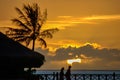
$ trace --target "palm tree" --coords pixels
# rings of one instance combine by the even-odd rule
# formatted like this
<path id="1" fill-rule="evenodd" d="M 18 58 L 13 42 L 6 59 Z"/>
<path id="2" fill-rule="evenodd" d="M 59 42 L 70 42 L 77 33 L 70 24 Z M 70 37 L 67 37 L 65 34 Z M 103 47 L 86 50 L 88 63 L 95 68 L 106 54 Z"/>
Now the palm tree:
<path id="1" fill-rule="evenodd" d="M 28 4 L 29 5 L 24 5 L 22 10 L 18 9 L 20 8 L 15 8 L 19 15 L 18 18 L 16 18 L 12 19 L 12 22 L 16 24 L 17 26 L 18 24 L 18 28 L 11 28 L 9 27 L 7 32 L 6 30 L 6 33 L 8 36 L 16 41 L 21 42 L 25 42 L 26 44 L 27 47 L 30 43 L 31 41 L 32 43 L 32 50 L 34 50 L 36 40 L 38 40 L 40 42 L 41 46 L 47 47 L 47 45 L 45 39 L 46 38 L 52 38 L 53 36 L 52 34 L 57 31 L 59 30 L 57 28 L 42 30 L 44 22 L 45 23 L 47 19 L 47 10 L 46 10 L 42 13 L 41 14 L 40 9 L 37 3 L 33 4 L 32 6 Z"/>

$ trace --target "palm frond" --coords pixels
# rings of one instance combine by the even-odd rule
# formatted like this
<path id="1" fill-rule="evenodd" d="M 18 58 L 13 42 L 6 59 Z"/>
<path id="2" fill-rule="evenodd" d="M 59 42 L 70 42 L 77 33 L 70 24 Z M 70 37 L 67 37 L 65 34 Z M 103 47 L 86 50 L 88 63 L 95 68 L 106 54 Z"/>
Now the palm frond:
<path id="1" fill-rule="evenodd" d="M 28 35 L 24 36 L 26 35 L 13 35 L 9 36 L 9 37 L 16 41 L 21 42 L 25 42 L 26 44 L 26 46 L 28 46 L 32 40 L 32 38 Z"/>
<path id="2" fill-rule="evenodd" d="M 27 20 L 26 16 L 24 14 L 20 9 L 16 7 L 15 9 L 18 13 L 19 14 L 19 18 Z"/>
<path id="3" fill-rule="evenodd" d="M 41 26 L 46 22 L 47 18 L 47 9 L 42 13 L 44 14 L 40 15 L 41 17 L 40 16 L 39 20 L 41 24 Z"/>
<path id="4" fill-rule="evenodd" d="M 5 33 L 9 36 L 10 35 L 25 35 L 30 33 L 30 31 L 23 29 L 19 29 L 9 28 L 9 30 Z"/>
<path id="5" fill-rule="evenodd" d="M 10 37 L 16 41 L 20 40 L 21 39 L 26 37 L 23 35 L 14 35 Z"/>
<path id="6" fill-rule="evenodd" d="M 57 28 L 54 28 L 50 29 L 44 30 L 47 31 L 53 34 L 54 33 L 60 30 Z"/>
<path id="7" fill-rule="evenodd" d="M 24 10 L 27 16 L 28 17 L 31 24 L 33 28 L 34 30 L 38 22 L 38 15 L 39 15 L 38 11 L 39 13 L 38 9 L 38 5 L 37 4 L 32 6 L 28 5 L 24 5 Z"/>
<path id="8" fill-rule="evenodd" d="M 28 15 L 29 15 L 30 10 L 29 9 L 31 8 L 29 4 L 27 5 L 24 4 L 23 7 L 23 9 L 27 16 Z"/>
<path id="9" fill-rule="evenodd" d="M 41 38 L 37 39 L 40 41 L 40 45 L 45 47 L 46 49 L 47 45 L 47 44 L 45 40 Z"/>
<path id="10" fill-rule="evenodd" d="M 43 21 L 45 22 L 47 19 L 47 9 L 45 9 L 45 12 L 44 10 L 42 17 L 43 15 Z"/>
<path id="11" fill-rule="evenodd" d="M 39 35 L 43 38 L 52 38 L 53 36 L 50 32 L 46 31 L 43 32 Z"/>
<path id="12" fill-rule="evenodd" d="M 26 46 L 28 46 L 32 40 L 33 39 L 29 37 L 28 36 L 26 40 L 25 43 L 26 41 Z"/>
<path id="13" fill-rule="evenodd" d="M 43 38 L 52 38 L 54 36 L 52 34 L 56 32 L 57 31 L 59 30 L 56 28 L 54 29 L 50 29 L 44 30 L 44 31 L 40 33 L 40 36 Z"/>
<path id="14" fill-rule="evenodd" d="M 31 29 L 20 20 L 15 18 L 16 19 L 12 19 L 12 22 L 17 24 L 17 25 L 22 27 L 23 28 L 31 31 Z"/>
<path id="15" fill-rule="evenodd" d="M 26 42 L 27 38 L 28 37 L 20 37 L 22 38 L 15 39 L 15 41 L 22 42 Z"/>
<path id="16" fill-rule="evenodd" d="M 26 16 L 20 9 L 16 7 L 17 8 L 15 8 L 19 15 L 19 18 L 24 20 L 25 21 L 27 25 L 31 26 L 30 22 Z"/>
<path id="17" fill-rule="evenodd" d="M 39 8 L 38 4 L 34 4 L 34 8 L 32 9 L 35 9 L 34 12 L 36 18 L 39 18 Z"/>
<path id="18" fill-rule="evenodd" d="M 37 32 L 39 32 L 42 26 L 38 23 L 36 29 Z"/>

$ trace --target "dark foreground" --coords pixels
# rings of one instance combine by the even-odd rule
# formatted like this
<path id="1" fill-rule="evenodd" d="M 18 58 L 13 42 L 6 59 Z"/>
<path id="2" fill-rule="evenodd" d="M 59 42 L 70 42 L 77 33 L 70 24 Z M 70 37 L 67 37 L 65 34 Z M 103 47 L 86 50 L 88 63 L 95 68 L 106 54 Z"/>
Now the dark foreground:
<path id="1" fill-rule="evenodd" d="M 120 80 L 120 74 L 116 74 L 114 73 L 112 74 L 72 74 L 71 76 L 71 80 Z M 59 80 L 59 75 L 57 72 L 56 74 L 54 73 L 52 74 L 39 74 L 35 76 L 39 79 L 36 80 Z M 64 79 L 65 80 L 66 80 L 65 76 Z"/>
<path id="2" fill-rule="evenodd" d="M 116 74 L 114 73 L 112 74 L 72 74 L 71 76 L 71 80 L 120 80 L 120 74 Z M 1 75 L 0 80 L 60 80 L 59 77 L 60 79 L 59 74 L 60 73 L 54 73 L 52 74 L 39 74 L 31 75 L 31 77 L 26 79 L 27 78 L 12 78 L 8 77 L 10 78 L 4 77 L 2 77 Z M 66 80 L 65 76 L 64 75 L 64 80 Z"/>

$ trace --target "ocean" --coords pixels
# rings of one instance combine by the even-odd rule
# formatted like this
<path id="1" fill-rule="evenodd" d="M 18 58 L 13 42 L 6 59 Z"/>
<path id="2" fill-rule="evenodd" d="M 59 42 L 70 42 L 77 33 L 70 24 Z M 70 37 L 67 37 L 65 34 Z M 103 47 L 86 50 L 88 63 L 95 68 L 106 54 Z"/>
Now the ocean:
<path id="1" fill-rule="evenodd" d="M 71 74 L 111 74 L 115 73 L 116 74 L 120 74 L 120 70 L 71 70 Z M 57 70 L 38 70 L 33 74 L 51 74 L 59 72 L 58 73 L 61 71 Z M 66 72 L 65 70 L 64 72 Z"/>

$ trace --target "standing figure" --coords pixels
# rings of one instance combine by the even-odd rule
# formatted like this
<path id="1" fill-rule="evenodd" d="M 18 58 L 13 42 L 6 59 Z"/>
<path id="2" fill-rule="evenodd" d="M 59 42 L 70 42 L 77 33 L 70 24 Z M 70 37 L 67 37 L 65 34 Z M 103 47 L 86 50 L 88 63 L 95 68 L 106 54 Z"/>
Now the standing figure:
<path id="1" fill-rule="evenodd" d="M 65 75 L 66 76 L 66 80 L 71 80 L 70 75 L 71 77 L 71 66 L 69 66 L 67 71 Z"/>
<path id="2" fill-rule="evenodd" d="M 64 80 L 64 67 L 62 67 L 60 73 L 60 80 Z"/>

